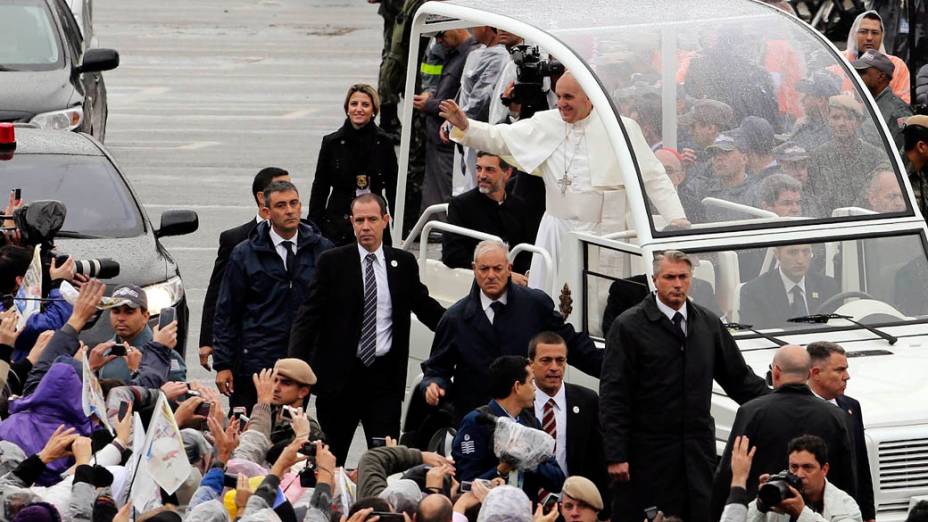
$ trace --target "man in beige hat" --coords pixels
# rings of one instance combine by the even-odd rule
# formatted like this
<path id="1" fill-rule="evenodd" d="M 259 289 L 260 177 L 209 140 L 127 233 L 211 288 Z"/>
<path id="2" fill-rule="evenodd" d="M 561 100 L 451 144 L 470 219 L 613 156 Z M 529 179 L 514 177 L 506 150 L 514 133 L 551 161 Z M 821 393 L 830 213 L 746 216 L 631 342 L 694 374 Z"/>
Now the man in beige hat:
<path id="1" fill-rule="evenodd" d="M 831 139 L 811 152 L 809 173 L 812 193 L 820 198 L 825 212 L 829 217 L 834 209 L 855 206 L 859 197 L 866 189 L 869 181 L 867 176 L 876 166 L 887 158 L 886 152 L 863 141 L 860 136 L 861 127 L 865 119 L 864 106 L 850 95 L 837 95 L 829 98 L 828 121 L 831 133 Z"/>
<path id="2" fill-rule="evenodd" d="M 295 358 L 284 358 L 277 361 L 274 368 L 276 372 L 273 391 L 273 404 L 278 405 L 287 405 L 293 407 L 303 407 L 310 393 L 311 386 L 315 384 L 317 379 L 312 369 L 305 361 Z"/>
<path id="3" fill-rule="evenodd" d="M 566 479 L 563 485 L 561 493 L 560 513 L 567 522 L 597 522 L 599 512 L 603 510 L 604 505 L 598 489 L 592 481 L 577 474 Z"/>

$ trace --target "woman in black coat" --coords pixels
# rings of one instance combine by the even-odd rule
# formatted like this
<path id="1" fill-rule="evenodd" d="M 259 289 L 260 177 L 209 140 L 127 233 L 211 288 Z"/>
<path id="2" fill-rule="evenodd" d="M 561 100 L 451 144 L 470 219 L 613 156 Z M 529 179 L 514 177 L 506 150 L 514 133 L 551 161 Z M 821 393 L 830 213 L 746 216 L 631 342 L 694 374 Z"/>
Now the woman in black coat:
<path id="1" fill-rule="evenodd" d="M 368 84 L 355 84 L 349 88 L 344 104 L 347 119 L 341 128 L 323 138 L 309 201 L 309 219 L 321 228 L 323 235 L 338 245 L 349 244 L 355 240 L 350 220 L 350 203 L 357 196 L 370 192 L 380 195 L 388 201 L 391 212 L 395 204 L 395 189 L 397 173 L 397 161 L 393 144 L 388 134 L 373 122 L 379 110 L 380 102 L 376 89 Z"/>

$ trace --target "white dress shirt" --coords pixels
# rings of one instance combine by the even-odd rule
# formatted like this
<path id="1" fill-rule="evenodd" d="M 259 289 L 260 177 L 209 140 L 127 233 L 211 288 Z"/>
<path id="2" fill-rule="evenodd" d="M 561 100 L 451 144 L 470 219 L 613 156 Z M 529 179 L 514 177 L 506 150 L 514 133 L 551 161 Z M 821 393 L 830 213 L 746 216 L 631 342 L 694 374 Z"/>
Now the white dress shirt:
<path id="1" fill-rule="evenodd" d="M 292 242 L 291 248 L 294 255 L 297 253 L 298 239 L 298 231 L 291 239 L 285 239 L 278 234 L 277 234 L 272 225 L 270 227 L 270 237 L 276 251 L 281 258 L 284 266 L 287 271 L 290 268 L 286 266 L 287 253 L 286 252 L 286 246 L 282 245 L 283 240 Z"/>
<path id="2" fill-rule="evenodd" d="M 810 385 L 809 387 L 810 389 L 815 396 L 832 404 L 835 406 L 840 408 L 835 398 L 830 399 L 826 399 L 815 392 L 815 391 Z"/>
<path id="3" fill-rule="evenodd" d="M 481 303 L 483 310 L 491 324 L 494 322 L 495 312 L 491 306 L 496 301 L 500 302 L 504 305 L 506 305 L 508 300 L 508 291 L 503 293 L 498 299 L 494 300 L 487 296 L 481 291 L 480 296 Z"/>
<path id="4" fill-rule="evenodd" d="M 373 264 L 373 270 L 377 288 L 376 343 L 375 356 L 380 357 L 388 353 L 392 346 L 392 303 L 388 281 L 386 263 L 382 244 L 374 253 L 376 258 Z M 362 295 L 365 282 L 365 275 L 367 262 L 365 257 L 370 253 L 359 244 L 358 248 L 361 264 Z M 360 355 L 360 342 L 357 350 Z"/>
<path id="5" fill-rule="evenodd" d="M 808 299 L 805 287 L 805 276 L 797 283 L 786 276 L 782 271 L 778 269 L 790 305 L 793 305 L 793 296 L 792 292 L 793 288 L 797 286 L 801 289 L 803 298 L 805 300 L 806 310 L 809 310 L 808 303 Z"/>
<path id="6" fill-rule="evenodd" d="M 555 400 L 554 415 L 556 427 L 556 440 L 555 457 L 565 476 L 569 476 L 566 460 L 566 453 L 567 443 L 566 439 L 567 425 L 567 407 L 565 386 L 562 384 L 555 396 L 551 397 L 539 388 L 536 387 L 534 406 L 535 415 L 539 422 L 543 424 L 545 404 L 552 398 Z"/>
<path id="7" fill-rule="evenodd" d="M 687 307 L 685 301 L 679 310 L 675 310 L 661 301 L 655 293 L 654 296 L 659 310 L 672 322 L 675 314 L 679 312 L 683 317 L 680 326 L 684 333 L 687 332 Z"/>

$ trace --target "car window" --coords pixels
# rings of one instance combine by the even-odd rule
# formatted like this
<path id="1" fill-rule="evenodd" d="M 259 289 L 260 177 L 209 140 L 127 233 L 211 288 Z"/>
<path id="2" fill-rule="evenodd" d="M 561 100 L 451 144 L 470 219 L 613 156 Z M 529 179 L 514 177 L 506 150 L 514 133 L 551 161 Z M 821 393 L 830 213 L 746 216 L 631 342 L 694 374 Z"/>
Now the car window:
<path id="1" fill-rule="evenodd" d="M 54 3 L 66 37 L 69 45 L 72 59 L 75 63 L 79 63 L 83 51 L 82 38 L 80 30 L 69 7 L 60 0 L 56 0 Z"/>
<path id="2" fill-rule="evenodd" d="M 25 70 L 50 70 L 62 67 L 64 62 L 56 27 L 46 3 L 35 0 L 0 0 L 0 69 Z"/>
<path id="3" fill-rule="evenodd" d="M 109 160 L 102 156 L 76 156 L 54 155 L 14 154 L 13 159 L 3 164 L 3 182 L 6 187 L 22 189 L 22 197 L 27 202 L 39 200 L 59 200 L 67 207 L 67 215 L 62 230 L 98 237 L 133 237 L 144 233 L 143 220 L 136 202 L 124 181 Z"/>

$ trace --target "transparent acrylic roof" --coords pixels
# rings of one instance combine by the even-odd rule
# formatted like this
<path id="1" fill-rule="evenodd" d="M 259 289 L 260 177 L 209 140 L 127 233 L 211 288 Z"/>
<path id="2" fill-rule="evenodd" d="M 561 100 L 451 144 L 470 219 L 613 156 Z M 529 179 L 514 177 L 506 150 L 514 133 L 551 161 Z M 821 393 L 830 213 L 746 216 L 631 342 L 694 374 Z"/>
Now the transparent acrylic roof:
<path id="1" fill-rule="evenodd" d="M 770 7 L 747 0 L 640 0 L 623 1 L 613 0 L 585 0 L 581 2 L 566 0 L 501 1 L 497 0 L 449 0 L 448 3 L 509 17 L 534 26 L 546 32 L 555 34 L 559 31 L 610 27 L 624 27 L 657 23 L 709 20 L 718 20 L 720 16 L 733 17 L 770 13 Z"/>
<path id="2" fill-rule="evenodd" d="M 533 26 L 558 38 L 592 70 L 613 106 L 594 108 L 636 120 L 652 149 L 673 148 L 676 161 L 659 152 L 689 220 L 698 229 L 792 226 L 798 224 L 914 214 L 892 147 L 866 95 L 828 44 L 803 23 L 772 7 L 748 0 L 588 0 L 581 2 L 562 0 L 505 1 L 495 0 L 449 0 L 448 4 L 504 16 Z M 651 217 L 651 230 L 659 234 L 665 220 Z M 649 215 L 657 216 L 656 208 L 645 198 Z M 634 150 L 634 157 L 650 152 Z M 716 128 L 706 129 L 714 118 Z M 639 181 L 643 194 L 648 187 Z"/>

